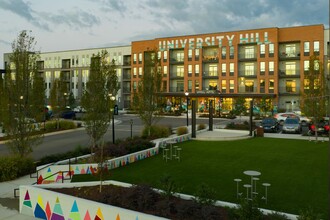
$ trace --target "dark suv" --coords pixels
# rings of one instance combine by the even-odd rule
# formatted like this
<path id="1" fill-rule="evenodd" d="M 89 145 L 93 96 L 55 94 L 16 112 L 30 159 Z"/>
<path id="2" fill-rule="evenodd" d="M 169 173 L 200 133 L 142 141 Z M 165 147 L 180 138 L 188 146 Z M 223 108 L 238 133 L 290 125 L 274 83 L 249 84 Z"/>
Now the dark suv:
<path id="1" fill-rule="evenodd" d="M 279 128 L 279 124 L 276 118 L 264 118 L 261 122 L 261 127 L 263 128 L 264 132 L 278 132 Z"/>
<path id="2" fill-rule="evenodd" d="M 76 118 L 76 114 L 73 110 L 67 109 L 68 110 L 64 110 L 61 114 L 61 118 L 66 119 L 70 119 L 75 120 Z"/>

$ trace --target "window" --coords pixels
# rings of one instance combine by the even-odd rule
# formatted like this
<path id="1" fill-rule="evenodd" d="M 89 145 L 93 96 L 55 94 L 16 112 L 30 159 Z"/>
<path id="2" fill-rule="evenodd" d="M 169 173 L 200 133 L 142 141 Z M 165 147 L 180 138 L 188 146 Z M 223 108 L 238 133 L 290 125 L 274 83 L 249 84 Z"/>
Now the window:
<path id="1" fill-rule="evenodd" d="M 265 57 L 265 44 L 261 44 L 260 47 L 260 57 L 263 57 L 261 58 Z"/>
<path id="2" fill-rule="evenodd" d="M 243 57 L 247 59 L 254 58 L 254 46 L 248 46 L 246 47 L 245 48 L 244 53 L 245 57 Z M 234 52 L 231 52 L 230 56 L 233 56 L 234 54 Z M 231 49 L 233 48 L 232 46 Z"/>
<path id="3" fill-rule="evenodd" d="M 161 51 L 158 51 L 157 56 L 158 61 L 162 60 L 161 59 Z"/>
<path id="4" fill-rule="evenodd" d="M 195 76 L 199 76 L 200 71 L 199 64 L 196 64 L 195 67 Z"/>
<path id="5" fill-rule="evenodd" d="M 195 91 L 196 91 L 200 89 L 199 84 L 199 80 L 195 80 Z"/>
<path id="6" fill-rule="evenodd" d="M 137 54 L 133 54 L 133 64 L 136 64 L 137 60 Z"/>
<path id="7" fill-rule="evenodd" d="M 319 45 L 319 41 L 314 41 L 314 53 L 315 55 L 319 55 L 319 51 L 320 49 Z"/>
<path id="8" fill-rule="evenodd" d="M 226 48 L 224 45 L 221 49 L 221 55 L 222 59 L 226 59 Z"/>
<path id="9" fill-rule="evenodd" d="M 252 80 L 246 80 L 245 83 L 245 92 L 253 92 L 254 90 L 254 81 Z"/>
<path id="10" fill-rule="evenodd" d="M 137 82 L 135 81 L 133 81 L 133 91 L 136 91 L 137 89 Z"/>
<path id="11" fill-rule="evenodd" d="M 179 77 L 184 77 L 184 66 L 177 66 L 177 72 L 176 76 Z"/>
<path id="12" fill-rule="evenodd" d="M 188 80 L 188 91 L 191 92 L 192 92 L 192 80 Z"/>
<path id="13" fill-rule="evenodd" d="M 138 61 L 140 65 L 142 62 L 142 53 L 139 53 L 139 57 L 138 58 L 139 60 Z"/>
<path id="14" fill-rule="evenodd" d="M 133 76 L 136 77 L 137 73 L 137 68 L 135 66 L 133 69 Z"/>
<path id="15" fill-rule="evenodd" d="M 209 82 L 208 89 L 211 90 L 217 90 L 217 80 L 210 80 Z"/>
<path id="16" fill-rule="evenodd" d="M 245 76 L 253 76 L 254 74 L 254 64 L 252 63 L 245 63 L 245 68 L 244 66 L 245 70 Z"/>
<path id="17" fill-rule="evenodd" d="M 289 44 L 285 45 L 285 53 L 286 57 L 295 57 L 296 55 L 296 48 L 295 44 Z"/>
<path id="18" fill-rule="evenodd" d="M 309 66 L 309 60 L 305 60 L 304 63 L 304 70 L 305 72 L 309 72 L 309 68 L 310 64 Z"/>
<path id="19" fill-rule="evenodd" d="M 222 93 L 226 93 L 226 80 L 221 80 L 221 91 Z"/>
<path id="20" fill-rule="evenodd" d="M 192 76 L 192 65 L 188 65 L 188 76 Z"/>
<path id="21" fill-rule="evenodd" d="M 260 75 L 264 75 L 265 73 L 265 62 L 260 62 Z"/>
<path id="22" fill-rule="evenodd" d="M 140 78 L 142 75 L 142 67 L 139 67 L 138 71 L 139 75 Z"/>
<path id="23" fill-rule="evenodd" d="M 217 65 L 210 65 L 209 68 L 209 74 L 207 75 L 212 76 L 217 76 L 218 74 L 217 73 L 218 69 L 217 71 Z"/>
<path id="24" fill-rule="evenodd" d="M 222 63 L 221 69 L 222 75 L 222 76 L 226 76 L 226 63 Z"/>
<path id="25" fill-rule="evenodd" d="M 288 75 L 295 75 L 296 73 L 296 67 L 295 62 L 286 62 L 285 65 L 285 74 Z"/>
<path id="26" fill-rule="evenodd" d="M 230 89 L 230 93 L 233 93 L 234 91 L 234 80 L 230 80 L 229 85 L 230 83 L 229 87 Z"/>
<path id="27" fill-rule="evenodd" d="M 234 46 L 230 46 L 230 59 L 233 59 L 234 57 Z"/>
<path id="28" fill-rule="evenodd" d="M 261 79 L 259 84 L 260 86 L 260 93 L 265 93 L 265 80 L 263 79 Z"/>
<path id="29" fill-rule="evenodd" d="M 304 56 L 309 56 L 310 50 L 310 42 L 304 42 Z"/>
<path id="30" fill-rule="evenodd" d="M 168 55 L 167 51 L 164 51 L 164 55 L 163 53 L 164 57 L 163 55 L 163 61 L 166 62 L 167 62 L 167 55 Z"/>
<path id="31" fill-rule="evenodd" d="M 168 73 L 168 67 L 167 66 L 163 66 L 163 76 L 166 77 Z"/>
<path id="32" fill-rule="evenodd" d="M 274 79 L 269 79 L 269 93 L 274 93 Z"/>
<path id="33" fill-rule="evenodd" d="M 230 63 L 230 76 L 234 76 L 234 63 Z"/>
<path id="34" fill-rule="evenodd" d="M 310 83 L 309 79 L 304 79 L 304 90 L 309 90 L 309 87 Z"/>
<path id="35" fill-rule="evenodd" d="M 182 81 L 178 81 L 176 82 L 177 84 L 177 92 L 183 92 L 184 90 L 184 82 Z"/>
<path id="36" fill-rule="evenodd" d="M 286 85 L 286 89 L 285 91 L 289 93 L 293 93 L 296 92 L 296 81 L 294 80 L 286 80 L 285 85 Z"/>
<path id="37" fill-rule="evenodd" d="M 182 52 L 180 52 L 176 54 L 176 58 L 178 62 L 183 62 L 184 60 L 184 53 Z"/>
<path id="38" fill-rule="evenodd" d="M 314 60 L 314 71 L 318 71 L 319 69 L 319 60 Z"/>
<path id="39" fill-rule="evenodd" d="M 274 61 L 269 61 L 268 65 L 269 75 L 273 75 L 274 73 Z"/>
<path id="40" fill-rule="evenodd" d="M 192 49 L 189 49 L 188 52 L 188 61 L 192 61 Z"/>
<path id="41" fill-rule="evenodd" d="M 275 44 L 271 43 L 267 46 L 269 46 L 269 57 L 274 57 L 274 45 Z"/>
<path id="42" fill-rule="evenodd" d="M 199 59 L 200 54 L 200 50 L 199 49 L 195 49 L 195 60 L 198 61 Z"/>

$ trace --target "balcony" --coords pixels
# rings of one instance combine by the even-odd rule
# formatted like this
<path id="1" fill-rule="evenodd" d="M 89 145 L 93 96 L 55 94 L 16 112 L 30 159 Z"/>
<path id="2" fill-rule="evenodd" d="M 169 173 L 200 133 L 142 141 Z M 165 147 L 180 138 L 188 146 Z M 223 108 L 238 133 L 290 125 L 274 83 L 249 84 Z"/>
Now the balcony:
<path id="1" fill-rule="evenodd" d="M 243 87 L 239 87 L 239 91 L 237 92 L 244 94 L 258 93 L 256 92 L 258 91 L 256 86 L 251 87 L 241 86 Z"/>
<path id="2" fill-rule="evenodd" d="M 182 92 L 183 94 L 184 90 L 184 87 L 170 87 L 170 92 Z"/>
<path id="3" fill-rule="evenodd" d="M 173 72 L 175 73 L 171 73 L 170 76 L 171 79 L 183 79 L 184 77 L 184 72 L 178 72 L 180 73 Z"/>
<path id="4" fill-rule="evenodd" d="M 299 70 L 291 71 L 279 70 L 279 78 L 300 78 L 300 72 Z"/>
<path id="5" fill-rule="evenodd" d="M 300 52 L 292 53 L 287 53 L 284 51 L 280 51 L 279 54 L 279 59 L 282 60 L 299 60 L 300 58 Z"/>
<path id="6" fill-rule="evenodd" d="M 183 57 L 181 58 L 170 58 L 170 64 L 183 64 L 184 62 L 184 58 Z"/>
<path id="7" fill-rule="evenodd" d="M 216 55 L 204 55 L 203 58 L 203 62 L 212 63 L 217 63 L 219 61 L 219 57 Z"/>
<path id="8" fill-rule="evenodd" d="M 129 87 L 123 87 L 122 91 L 124 92 L 122 93 L 129 93 L 130 95 L 131 91 L 131 88 Z"/>
<path id="9" fill-rule="evenodd" d="M 216 71 L 203 71 L 203 78 L 217 79 L 218 77 L 218 72 Z"/>
<path id="10" fill-rule="evenodd" d="M 123 80 L 130 80 L 131 78 L 131 73 L 129 72 L 124 72 L 123 75 Z"/>
<path id="11" fill-rule="evenodd" d="M 239 77 L 252 78 L 258 77 L 257 76 L 257 72 L 256 70 L 252 71 L 248 70 L 250 71 L 243 70 L 239 70 L 238 75 L 239 73 Z"/>
<path id="12" fill-rule="evenodd" d="M 254 53 L 239 53 L 238 56 L 239 61 L 255 61 L 257 60 L 257 56 L 256 52 L 252 52 Z"/>
<path id="13" fill-rule="evenodd" d="M 298 86 L 294 87 L 286 86 L 283 86 L 279 87 L 279 94 L 282 95 L 299 95 L 300 93 L 300 87 Z"/>

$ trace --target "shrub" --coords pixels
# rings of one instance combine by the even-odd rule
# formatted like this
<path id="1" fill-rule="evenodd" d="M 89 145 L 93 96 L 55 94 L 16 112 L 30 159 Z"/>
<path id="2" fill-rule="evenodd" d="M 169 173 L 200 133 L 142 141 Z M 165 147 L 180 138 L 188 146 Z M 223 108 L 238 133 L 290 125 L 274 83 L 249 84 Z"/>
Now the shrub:
<path id="1" fill-rule="evenodd" d="M 64 120 L 60 120 L 60 129 L 63 130 L 73 129 L 77 127 L 75 123 L 72 121 Z"/>
<path id="2" fill-rule="evenodd" d="M 215 197 L 216 193 L 215 190 L 210 187 L 205 183 L 202 183 L 202 184 L 198 186 L 197 191 L 194 196 L 195 196 L 194 200 L 199 204 L 204 205 L 212 205 L 216 202 L 216 198 Z"/>
<path id="3" fill-rule="evenodd" d="M 198 130 L 202 130 L 206 128 L 206 125 L 204 124 L 198 124 L 197 129 Z"/>
<path id="4" fill-rule="evenodd" d="M 18 177 L 29 174 L 36 169 L 33 161 L 32 158 L 26 157 L 28 158 L 24 158 L 17 156 L 10 156 L 8 157 L 0 157 L 0 182 L 12 180 Z"/>
<path id="5" fill-rule="evenodd" d="M 160 187 L 158 187 L 162 190 L 161 195 L 168 199 L 177 191 L 177 189 L 176 185 L 174 181 L 170 175 L 164 174 L 160 179 Z"/>
<path id="6" fill-rule="evenodd" d="M 317 220 L 322 219 L 320 214 L 317 213 L 313 210 L 314 209 L 310 207 L 305 210 L 301 211 L 300 211 L 299 215 L 297 219 L 300 220 Z"/>
<path id="7" fill-rule="evenodd" d="M 170 127 L 157 125 L 152 125 L 150 128 L 150 135 L 148 134 L 149 132 L 149 127 L 145 127 L 142 132 L 142 137 L 145 138 L 153 138 L 151 139 L 163 138 L 168 137 L 171 133 Z"/>
<path id="8" fill-rule="evenodd" d="M 177 131 L 176 132 L 178 136 L 185 134 L 189 133 L 188 132 L 188 128 L 186 127 L 181 127 L 177 128 Z"/>

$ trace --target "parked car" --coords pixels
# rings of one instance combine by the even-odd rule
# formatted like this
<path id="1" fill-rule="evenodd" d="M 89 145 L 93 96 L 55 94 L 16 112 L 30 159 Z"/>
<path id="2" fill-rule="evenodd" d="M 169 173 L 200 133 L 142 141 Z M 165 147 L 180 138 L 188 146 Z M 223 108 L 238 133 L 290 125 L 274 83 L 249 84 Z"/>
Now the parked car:
<path id="1" fill-rule="evenodd" d="M 86 111 L 83 107 L 79 106 L 76 107 L 72 110 L 75 112 L 86 112 Z"/>
<path id="2" fill-rule="evenodd" d="M 278 113 L 274 115 L 274 118 L 276 118 L 278 122 L 279 122 L 282 126 L 287 117 L 296 118 L 298 118 L 302 125 L 307 125 L 311 120 L 307 117 L 297 114 L 293 112 L 287 112 L 283 113 Z"/>
<path id="3" fill-rule="evenodd" d="M 263 118 L 261 122 L 261 126 L 264 130 L 264 132 L 278 132 L 279 128 L 279 124 L 277 120 L 278 119 L 272 118 Z"/>
<path id="4" fill-rule="evenodd" d="M 282 133 L 301 133 L 301 124 L 299 118 L 295 117 L 287 117 L 284 121 L 282 129 Z"/>
<path id="5" fill-rule="evenodd" d="M 329 133 L 329 120 L 322 120 L 318 123 L 317 124 L 317 133 L 321 135 L 325 134 L 326 135 L 330 134 Z M 316 128 L 315 123 L 311 123 L 309 126 L 309 132 L 311 135 L 315 135 L 315 132 Z"/>
<path id="6" fill-rule="evenodd" d="M 64 119 L 70 119 L 75 120 L 76 118 L 76 114 L 73 110 L 67 109 L 65 110 L 62 112 L 61 111 L 61 115 L 60 117 Z"/>

